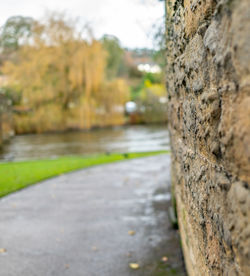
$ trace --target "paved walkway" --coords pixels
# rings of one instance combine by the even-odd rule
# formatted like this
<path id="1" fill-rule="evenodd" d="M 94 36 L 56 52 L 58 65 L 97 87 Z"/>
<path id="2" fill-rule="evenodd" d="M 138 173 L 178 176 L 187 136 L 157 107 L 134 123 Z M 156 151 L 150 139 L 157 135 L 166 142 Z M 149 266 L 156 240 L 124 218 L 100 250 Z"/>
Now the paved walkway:
<path id="1" fill-rule="evenodd" d="M 4 248 L 8 251 L 0 253 L 0 276 L 7 276 L 104 276 L 153 275 L 166 275 L 160 273 L 163 269 L 168 271 L 167 275 L 185 275 L 172 273 L 176 270 L 182 271 L 183 265 L 179 246 L 178 233 L 171 229 L 166 211 L 170 203 L 170 178 L 169 174 L 170 158 L 167 154 L 158 156 L 143 158 L 90 168 L 67 174 L 48 180 L 6 197 L 0 200 L 0 248 Z M 139 270 L 133 270 L 129 267 L 129 263 L 137 263 L 141 266 Z M 164 256 L 168 257 L 167 266 L 160 260 Z"/>

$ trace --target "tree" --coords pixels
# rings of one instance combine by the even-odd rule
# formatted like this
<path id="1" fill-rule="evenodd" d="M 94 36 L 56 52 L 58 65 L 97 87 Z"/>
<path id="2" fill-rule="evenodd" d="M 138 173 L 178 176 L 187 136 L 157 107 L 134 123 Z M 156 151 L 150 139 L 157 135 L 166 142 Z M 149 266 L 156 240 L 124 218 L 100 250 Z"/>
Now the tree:
<path id="1" fill-rule="evenodd" d="M 124 55 L 124 50 L 121 48 L 119 40 L 115 36 L 109 35 L 104 35 L 101 40 L 101 44 L 102 43 L 104 48 L 107 52 L 108 53 L 107 62 L 107 67 L 106 74 L 108 79 L 112 79 L 120 75 L 121 71 L 122 71 Z"/>
<path id="2" fill-rule="evenodd" d="M 58 129 L 66 129 L 69 122 L 75 127 L 87 129 L 96 124 L 97 110 L 104 110 L 105 113 L 99 121 L 101 125 L 105 123 L 116 122 L 121 122 L 123 117 L 123 113 L 121 108 L 127 98 L 128 92 L 127 86 L 124 82 L 117 80 L 107 80 L 105 72 L 106 68 L 107 52 L 104 48 L 103 42 L 98 41 L 91 37 L 86 40 L 71 21 L 65 19 L 64 15 L 52 14 L 43 22 L 33 22 L 32 31 L 30 40 L 20 46 L 16 51 L 18 59 L 6 61 L 2 67 L 2 71 L 8 78 L 8 88 L 20 91 L 21 96 L 20 105 L 27 110 L 31 110 L 32 114 L 25 117 L 17 117 L 19 127 L 18 132 L 26 131 L 39 132 Z M 109 67 L 114 69 L 116 62 Z M 106 119 L 102 120 L 104 116 Z"/>
<path id="3" fill-rule="evenodd" d="M 14 16 L 9 18 L 0 30 L 0 47 L 2 52 L 9 53 L 18 50 L 21 44 L 25 42 L 30 36 L 33 22 L 33 19 L 29 17 L 18 16 Z"/>

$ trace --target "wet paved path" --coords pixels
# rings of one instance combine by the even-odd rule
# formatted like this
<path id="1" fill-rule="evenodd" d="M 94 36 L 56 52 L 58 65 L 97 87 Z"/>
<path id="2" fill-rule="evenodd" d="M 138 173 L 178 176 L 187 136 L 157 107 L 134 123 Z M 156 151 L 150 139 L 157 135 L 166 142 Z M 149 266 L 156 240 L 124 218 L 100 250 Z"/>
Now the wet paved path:
<path id="1" fill-rule="evenodd" d="M 112 276 L 143 275 L 182 275 L 183 267 L 177 231 L 171 229 L 166 210 L 170 203 L 170 156 L 165 154 L 157 156 L 138 159 L 89 168 L 57 177 L 46 181 L 6 197 L 0 200 L 0 248 L 6 248 L 6 253 L 0 253 L 0 276 L 62 276 L 66 275 L 77 276 Z M 140 264 L 140 269 L 132 271 L 128 264 L 136 262 Z M 160 260 L 164 256 L 168 257 L 167 265 Z M 134 236 L 127 233 L 131 230 L 135 231 Z M 162 274 L 162 270 L 168 272 Z"/>

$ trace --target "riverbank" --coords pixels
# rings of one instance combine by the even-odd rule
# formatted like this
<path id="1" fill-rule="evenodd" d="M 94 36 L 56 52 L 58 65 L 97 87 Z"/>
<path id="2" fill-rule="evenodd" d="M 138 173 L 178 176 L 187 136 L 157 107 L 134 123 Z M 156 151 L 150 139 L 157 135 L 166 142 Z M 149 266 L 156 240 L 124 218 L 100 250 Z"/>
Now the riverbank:
<path id="1" fill-rule="evenodd" d="M 7 143 L 4 146 L 0 151 L 0 159 L 2 162 L 15 161 L 27 161 L 39 159 L 50 159 L 59 157 L 80 155 L 83 156 L 87 156 L 99 154 L 103 154 L 107 152 L 113 153 L 134 152 L 142 152 L 168 150 L 170 149 L 168 130 L 166 125 L 147 125 L 145 126 L 130 126 L 91 130 L 92 131 L 75 131 L 60 133 L 41 134 L 31 135 L 20 135 L 16 136 Z"/>
<path id="2" fill-rule="evenodd" d="M 75 156 L 63 157 L 55 159 L 50 159 L 30 161 L 16 162 L 8 162 L 0 164 L 0 198 L 8 194 L 16 191 L 38 182 L 48 178 L 79 169 L 85 168 L 97 165 L 115 162 L 130 159 L 149 156 L 165 153 L 167 151 L 155 151 L 153 152 L 147 152 L 129 153 L 121 154 L 117 153 L 109 154 L 102 154 L 90 156 Z"/>

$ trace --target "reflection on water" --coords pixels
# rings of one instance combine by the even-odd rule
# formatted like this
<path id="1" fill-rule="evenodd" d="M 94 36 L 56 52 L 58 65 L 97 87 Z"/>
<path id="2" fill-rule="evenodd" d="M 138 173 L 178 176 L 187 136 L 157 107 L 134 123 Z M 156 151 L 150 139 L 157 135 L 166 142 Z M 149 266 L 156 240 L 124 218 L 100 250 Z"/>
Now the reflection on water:
<path id="1" fill-rule="evenodd" d="M 61 133 L 17 136 L 4 146 L 0 154 L 0 159 L 5 161 L 10 160 L 21 160 L 47 158 L 52 158 L 65 155 L 82 155 L 98 153 L 113 152 L 129 152 L 144 151 L 165 150 L 169 149 L 169 138 L 167 126 L 160 126 L 138 126 L 120 127 L 109 129 L 100 129 L 87 132 L 73 132 Z"/>

